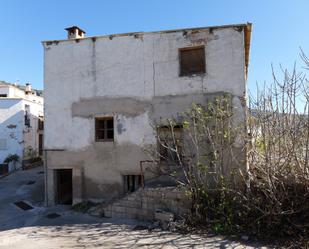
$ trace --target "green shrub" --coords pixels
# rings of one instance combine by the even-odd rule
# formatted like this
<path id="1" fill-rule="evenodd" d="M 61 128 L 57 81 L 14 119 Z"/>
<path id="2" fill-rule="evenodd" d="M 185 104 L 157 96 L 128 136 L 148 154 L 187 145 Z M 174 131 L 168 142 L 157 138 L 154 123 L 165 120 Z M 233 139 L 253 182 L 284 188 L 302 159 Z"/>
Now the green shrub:
<path id="1" fill-rule="evenodd" d="M 4 159 L 3 163 L 17 162 L 19 160 L 19 156 L 16 154 L 10 154 Z"/>

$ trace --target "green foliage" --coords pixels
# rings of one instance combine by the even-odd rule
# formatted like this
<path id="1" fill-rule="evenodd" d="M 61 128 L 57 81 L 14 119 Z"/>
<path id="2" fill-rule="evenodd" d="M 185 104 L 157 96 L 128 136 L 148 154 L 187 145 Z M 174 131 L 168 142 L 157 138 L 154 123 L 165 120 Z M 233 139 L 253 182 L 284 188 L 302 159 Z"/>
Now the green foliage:
<path id="1" fill-rule="evenodd" d="M 250 131 L 254 131 L 251 136 L 250 147 L 244 142 L 248 140 L 244 124 L 234 124 L 233 119 L 233 110 L 230 95 L 221 95 L 208 102 L 206 107 L 195 104 L 182 115 L 181 123 L 187 139 L 184 143 L 181 153 L 175 163 L 182 169 L 183 175 L 172 171 L 170 175 L 177 181 L 192 201 L 191 214 L 188 219 L 188 225 L 209 228 L 216 233 L 236 233 L 252 235 L 261 237 L 284 236 L 309 236 L 309 192 L 308 169 L 309 159 L 308 118 L 305 123 L 299 118 L 295 121 L 295 115 L 286 117 L 275 111 L 269 112 L 261 111 L 257 117 L 249 116 L 248 126 Z M 246 159 L 249 164 L 249 171 L 241 171 L 237 166 L 241 166 L 241 161 L 238 165 L 234 151 L 236 138 L 242 141 L 242 153 L 249 148 L 250 152 Z M 175 119 L 169 119 L 168 123 L 171 129 L 180 122 Z M 175 154 L 175 144 L 166 144 L 166 149 Z M 226 165 L 229 172 L 223 171 Z M 168 137 L 173 137 L 172 131 Z M 180 141 L 174 137 L 174 142 Z M 295 127 L 298 121 L 300 125 Z M 275 113 L 270 117 L 270 113 Z"/>
<path id="2" fill-rule="evenodd" d="M 91 206 L 93 206 L 93 203 L 92 203 L 88 201 L 84 201 L 79 203 L 78 203 L 72 206 L 72 209 L 77 212 L 86 213 Z"/>
<path id="3" fill-rule="evenodd" d="M 4 159 L 3 163 L 17 162 L 19 160 L 19 156 L 16 154 L 10 154 Z"/>

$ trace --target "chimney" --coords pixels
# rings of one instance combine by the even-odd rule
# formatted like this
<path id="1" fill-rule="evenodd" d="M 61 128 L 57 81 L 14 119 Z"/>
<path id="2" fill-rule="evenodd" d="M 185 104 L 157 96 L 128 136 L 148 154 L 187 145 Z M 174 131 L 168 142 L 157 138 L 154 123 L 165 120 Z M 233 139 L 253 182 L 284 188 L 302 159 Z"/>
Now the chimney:
<path id="1" fill-rule="evenodd" d="M 65 29 L 67 32 L 67 38 L 70 39 L 77 39 L 85 37 L 85 33 L 87 33 L 81 29 L 80 28 L 76 26 L 71 26 L 73 27 L 69 27 Z"/>
<path id="2" fill-rule="evenodd" d="M 32 88 L 30 83 L 26 83 L 25 89 L 25 93 L 28 94 L 32 92 Z"/>

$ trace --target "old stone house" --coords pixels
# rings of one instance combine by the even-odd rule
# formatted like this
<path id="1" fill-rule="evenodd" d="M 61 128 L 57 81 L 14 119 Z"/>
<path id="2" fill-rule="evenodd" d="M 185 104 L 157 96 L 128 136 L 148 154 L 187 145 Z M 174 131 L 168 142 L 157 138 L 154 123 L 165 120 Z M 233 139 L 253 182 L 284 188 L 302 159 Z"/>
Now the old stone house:
<path id="1" fill-rule="evenodd" d="M 43 100 L 42 91 L 32 89 L 30 84 L 26 84 L 26 86 L 8 83 L 0 80 L 0 175 L 6 174 L 22 166 L 22 160 L 32 157 L 43 155 Z M 3 163 L 6 158 L 11 155 L 17 155 L 19 158 L 18 162 Z"/>
<path id="2" fill-rule="evenodd" d="M 146 144 L 156 144 L 156 138 L 151 124 L 159 120 L 176 115 L 191 106 L 192 102 L 203 104 L 209 97 L 219 92 L 231 93 L 236 117 L 244 122 L 245 118 L 245 108 L 246 80 L 248 68 L 251 28 L 251 24 L 232 25 L 151 32 L 142 32 L 89 37 L 85 37 L 85 32 L 77 27 L 68 28 L 68 39 L 47 41 L 43 41 L 44 51 L 45 117 L 46 130 L 44 144 L 45 149 L 46 185 L 46 198 L 48 206 L 59 203 L 72 204 L 85 200 L 101 200 L 118 196 L 140 184 L 142 180 L 141 176 L 140 161 L 149 160 L 143 149 Z"/>

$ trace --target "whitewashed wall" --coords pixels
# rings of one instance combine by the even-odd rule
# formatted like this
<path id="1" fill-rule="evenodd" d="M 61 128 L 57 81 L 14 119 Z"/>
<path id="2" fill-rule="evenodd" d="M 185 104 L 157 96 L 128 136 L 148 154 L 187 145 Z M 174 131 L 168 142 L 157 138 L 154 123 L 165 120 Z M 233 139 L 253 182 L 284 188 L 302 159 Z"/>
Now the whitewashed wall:
<path id="1" fill-rule="evenodd" d="M 82 118 L 72 117 L 72 104 L 84 99 L 106 97 L 118 98 L 125 97 L 151 101 L 155 96 L 162 96 L 218 92 L 222 91 L 229 92 L 237 96 L 243 96 L 245 91 L 244 54 L 244 32 L 232 28 L 215 29 L 210 33 L 208 29 L 202 30 L 198 33 L 185 35 L 181 32 L 165 33 L 148 33 L 137 36 L 105 37 L 98 37 L 94 40 L 90 39 L 61 41 L 50 44 L 45 43 L 45 61 L 46 123 L 45 146 L 49 149 L 69 149 L 78 150 L 90 145 L 94 141 L 93 128 L 93 120 Z M 206 62 L 206 74 L 202 76 L 190 77 L 179 77 L 179 71 L 178 48 L 205 44 Z M 147 112 L 140 115 L 126 120 L 126 124 L 130 127 L 143 126 L 145 130 L 149 130 Z M 133 129 L 128 129 L 120 134 L 114 134 L 117 141 L 128 141 L 134 143 L 143 139 L 144 133 L 140 132 L 136 136 L 126 133 Z"/>
<path id="2" fill-rule="evenodd" d="M 150 123 L 161 118 L 168 118 L 188 108 L 197 100 L 205 104 L 207 99 L 221 92 L 228 92 L 232 94 L 237 120 L 244 120 L 244 110 L 239 100 L 246 94 L 244 32 L 237 27 L 227 28 L 203 29 L 192 31 L 161 32 L 119 36 L 109 36 L 72 40 L 44 42 L 45 135 L 44 144 L 46 151 L 47 181 L 47 204 L 54 204 L 57 186 L 54 170 L 64 168 L 73 169 L 73 202 L 75 203 L 83 199 L 100 199 L 119 195 L 124 188 L 123 175 L 141 174 L 140 161 L 149 159 L 144 150 L 145 146 L 156 142 L 154 130 Z M 181 77 L 179 75 L 179 49 L 181 48 L 205 45 L 206 74 Z M 95 142 L 95 123 L 93 119 L 98 116 L 114 116 L 114 142 Z"/>
<path id="3" fill-rule="evenodd" d="M 0 163 L 2 163 L 9 154 L 17 154 L 20 158 L 20 162 L 23 158 L 24 154 L 24 149 L 29 146 L 38 151 L 38 116 L 43 116 L 43 98 L 32 94 L 26 95 L 23 91 L 12 86 L 2 85 L 0 87 L 0 94 L 7 94 L 8 98 L 0 98 Z M 25 126 L 24 116 L 25 114 L 25 106 L 26 104 L 30 106 L 30 117 L 31 127 L 29 128 Z M 18 163 L 17 166 L 20 167 L 22 163 Z M 12 164 L 9 170 L 12 170 Z"/>
<path id="4" fill-rule="evenodd" d="M 0 162 L 2 163 L 5 158 L 10 154 L 17 154 L 21 159 L 23 155 L 23 133 L 24 117 L 24 113 L 22 107 L 22 101 L 19 99 L 0 99 L 0 137 L 1 141 L 6 141 L 6 148 L 2 147 L 0 150 Z"/>
<path id="5" fill-rule="evenodd" d="M 28 147 L 33 148 L 37 153 L 39 149 L 39 143 L 38 122 L 38 118 L 39 116 L 43 116 L 43 105 L 41 104 L 35 103 L 31 101 L 26 100 L 22 100 L 22 107 L 24 112 L 25 110 L 25 105 L 29 105 L 30 107 L 30 127 L 25 127 L 24 130 L 24 149 L 27 149 Z"/>

